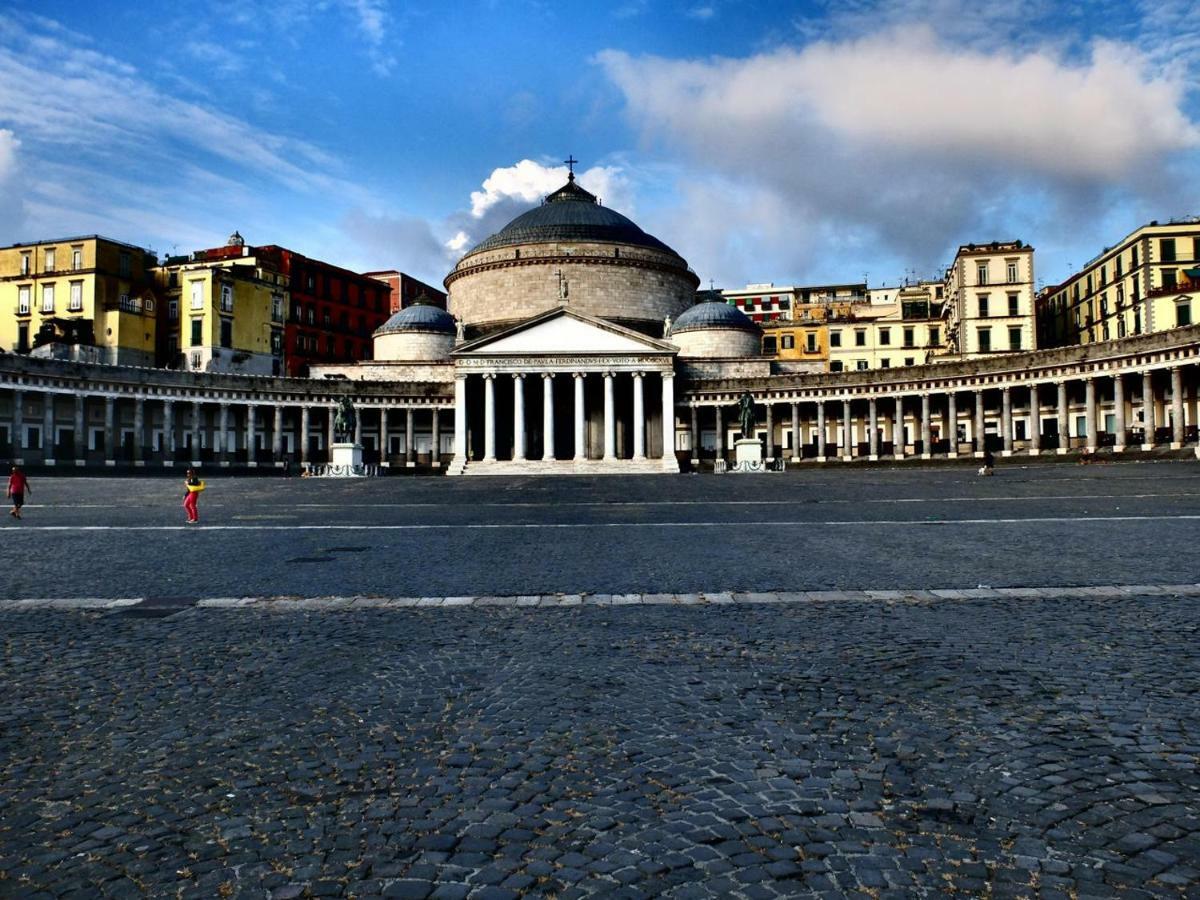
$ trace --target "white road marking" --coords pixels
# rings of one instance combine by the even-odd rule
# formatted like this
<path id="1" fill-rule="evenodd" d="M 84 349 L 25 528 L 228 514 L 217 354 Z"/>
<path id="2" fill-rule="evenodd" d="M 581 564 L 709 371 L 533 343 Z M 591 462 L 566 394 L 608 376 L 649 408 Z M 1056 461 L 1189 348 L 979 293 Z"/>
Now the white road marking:
<path id="1" fill-rule="evenodd" d="M 369 524 L 219 525 L 36 525 L 15 526 L 0 529 L 0 533 L 9 535 L 35 531 L 75 532 L 128 531 L 359 531 L 554 529 L 635 528 L 762 527 L 815 526 L 838 527 L 888 526 L 930 526 L 1081 523 L 1200 520 L 1200 514 L 1175 515 L 1069 516 L 1017 518 L 926 519 L 838 520 L 799 520 L 656 522 L 549 523 Z"/>

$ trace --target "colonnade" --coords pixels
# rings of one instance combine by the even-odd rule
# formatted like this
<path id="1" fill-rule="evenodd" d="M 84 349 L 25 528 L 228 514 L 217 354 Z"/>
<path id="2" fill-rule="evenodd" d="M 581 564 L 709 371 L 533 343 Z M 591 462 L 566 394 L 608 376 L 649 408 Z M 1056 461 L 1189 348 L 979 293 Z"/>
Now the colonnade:
<path id="1" fill-rule="evenodd" d="M 1080 452 L 1093 453 L 1105 446 L 1118 453 L 1128 449 L 1179 448 L 1196 441 L 1200 407 L 1194 366 L 1173 366 L 1155 369 L 1040 381 L 1027 384 L 927 390 L 776 400 L 769 393 L 756 399 L 761 409 L 754 432 L 763 440 L 766 459 L 817 460 L 891 459 L 980 456 L 988 449 L 1000 455 Z M 728 458 L 737 426 L 735 396 L 711 400 L 700 395 L 687 399 L 690 408 L 684 421 L 689 433 L 693 464 L 707 457 Z M 716 446 L 703 446 L 710 433 Z"/>
<path id="2" fill-rule="evenodd" d="M 0 448 L 16 461 L 52 466 L 131 463 L 135 466 L 212 463 L 224 466 L 243 464 L 248 466 L 328 463 L 337 405 L 329 402 L 296 403 L 267 401 L 241 402 L 220 399 L 68 393 L 22 388 L 8 390 L 10 409 L 7 423 L 0 419 Z M 442 415 L 437 404 L 404 404 L 358 405 L 354 441 L 369 446 L 369 455 L 382 464 L 414 467 L 420 462 L 438 466 L 442 457 Z M 417 443 L 428 438 L 429 452 L 418 456 Z M 399 451 L 392 453 L 393 437 Z"/>

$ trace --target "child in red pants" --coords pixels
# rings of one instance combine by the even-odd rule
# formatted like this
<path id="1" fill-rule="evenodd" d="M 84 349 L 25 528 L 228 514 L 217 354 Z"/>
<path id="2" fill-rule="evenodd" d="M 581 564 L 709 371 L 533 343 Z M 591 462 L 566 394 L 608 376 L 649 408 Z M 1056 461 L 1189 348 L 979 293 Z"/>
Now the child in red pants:
<path id="1" fill-rule="evenodd" d="M 194 524 L 198 522 L 198 510 L 197 506 L 199 494 L 205 489 L 205 483 L 199 479 L 194 469 L 187 469 L 185 483 L 186 492 L 183 502 L 183 506 L 187 514 L 187 524 Z"/>

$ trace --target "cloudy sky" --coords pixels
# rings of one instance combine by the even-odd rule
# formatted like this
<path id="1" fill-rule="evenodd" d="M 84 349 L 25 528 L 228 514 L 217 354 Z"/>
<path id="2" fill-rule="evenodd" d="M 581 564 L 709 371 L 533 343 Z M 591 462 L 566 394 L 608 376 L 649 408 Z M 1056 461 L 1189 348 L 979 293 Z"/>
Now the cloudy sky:
<path id="1" fill-rule="evenodd" d="M 396 268 L 439 282 L 458 255 L 563 182 L 567 154 L 580 158 L 581 183 L 683 254 L 706 283 L 869 281 L 876 285 L 940 272 L 959 243 L 1019 238 L 1036 245 L 1039 282 L 1055 283 L 1142 222 L 1200 214 L 1200 21 L 1186 0 L 1087 0 L 1058 4 L 1036 0 L 827 0 L 809 3 L 651 0 L 423 3 L 382 0 L 257 0 L 152 2 L 9 0 L 0 5 L 0 243 L 97 232 L 167 253 L 218 245 L 236 228 L 252 243 L 278 243 L 355 269 Z"/>

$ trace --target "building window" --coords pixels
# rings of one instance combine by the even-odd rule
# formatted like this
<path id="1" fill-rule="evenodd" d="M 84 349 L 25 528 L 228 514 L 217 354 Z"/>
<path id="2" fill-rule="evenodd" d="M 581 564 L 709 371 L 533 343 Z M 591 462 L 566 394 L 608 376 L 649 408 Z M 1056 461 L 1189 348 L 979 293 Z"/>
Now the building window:
<path id="1" fill-rule="evenodd" d="M 1123 265 L 1121 256 L 1118 254 L 1114 261 L 1114 270 L 1115 274 L 1114 277 L 1118 279 L 1122 276 L 1123 270 Z"/>
<path id="2" fill-rule="evenodd" d="M 1009 346 L 1009 350 L 1017 350 L 1021 349 L 1021 328 L 1018 326 L 1012 326 L 1008 328 Z"/>
<path id="3" fill-rule="evenodd" d="M 79 281 L 73 281 L 70 285 L 70 296 L 68 310 L 74 312 L 80 312 L 83 308 L 83 299 L 82 295 L 83 287 L 83 283 Z"/>
<path id="4" fill-rule="evenodd" d="M 82 248 L 74 247 L 76 248 L 72 248 L 72 270 L 77 271 L 82 269 Z"/>
<path id="5" fill-rule="evenodd" d="M 272 294 L 272 300 L 271 315 L 272 321 L 281 322 L 283 318 L 284 303 L 282 295 L 276 294 Z"/>
<path id="6" fill-rule="evenodd" d="M 787 349 L 789 350 L 794 348 L 794 336 L 791 334 L 786 334 L 781 337 L 781 345 L 782 349 Z"/>
<path id="7" fill-rule="evenodd" d="M 274 329 L 271 333 L 271 350 L 273 355 L 277 357 L 282 355 L 282 332 Z"/>
<path id="8" fill-rule="evenodd" d="M 806 334 L 806 352 L 811 353 L 817 353 L 817 335 L 811 331 Z"/>
<path id="9" fill-rule="evenodd" d="M 829 337 L 830 347 L 841 347 L 841 335 L 840 331 L 831 331 Z"/>
<path id="10" fill-rule="evenodd" d="M 233 344 L 232 337 L 232 331 L 233 323 L 231 319 L 222 317 L 220 321 L 220 346 L 224 348 L 232 348 Z"/>
<path id="11" fill-rule="evenodd" d="M 1014 260 L 1007 261 L 1007 279 L 1008 283 L 1013 284 L 1018 282 L 1018 263 Z"/>
<path id="12" fill-rule="evenodd" d="M 775 336 L 764 336 L 762 343 L 762 348 L 764 355 L 774 355 L 777 351 L 777 340 Z"/>
<path id="13" fill-rule="evenodd" d="M 307 308 L 307 320 L 309 325 L 315 325 L 315 309 L 312 305 Z"/>
<path id="14" fill-rule="evenodd" d="M 890 358 L 880 358 L 880 368 L 890 368 Z"/>
<path id="15" fill-rule="evenodd" d="M 26 275 L 30 274 L 31 260 L 31 254 L 27 252 L 21 254 L 20 275 Z"/>
<path id="16" fill-rule="evenodd" d="M 977 263 L 977 285 L 984 286 L 989 284 L 988 275 L 988 262 Z"/>
<path id="17" fill-rule="evenodd" d="M 856 370 L 861 371 L 868 369 L 868 360 L 856 360 L 855 366 Z"/>
<path id="18" fill-rule="evenodd" d="M 979 328 L 977 332 L 978 344 L 978 352 L 985 353 L 991 352 L 991 328 Z"/>
<path id="19" fill-rule="evenodd" d="M 915 364 L 915 357 L 905 357 L 903 361 L 903 366 L 911 366 Z"/>
<path id="20" fill-rule="evenodd" d="M 1014 293 L 1008 294 L 1008 315 L 1011 317 L 1015 317 L 1020 315 L 1019 308 L 1019 295 Z"/>
<path id="21" fill-rule="evenodd" d="M 1193 238 L 1193 260 L 1200 262 L 1200 237 Z"/>
<path id="22" fill-rule="evenodd" d="M 1174 262 L 1176 259 L 1176 253 L 1175 240 L 1172 238 L 1160 240 L 1160 261 L 1165 262 Z"/>
<path id="23" fill-rule="evenodd" d="M 855 346 L 860 347 L 865 347 L 867 343 L 865 330 L 861 329 L 857 329 L 855 332 Z"/>
<path id="24" fill-rule="evenodd" d="M 881 328 L 879 331 L 879 344 L 882 346 L 890 345 L 890 328 Z"/>
<path id="25" fill-rule="evenodd" d="M 1118 285 L 1116 288 L 1116 306 L 1118 310 L 1122 309 L 1124 305 L 1124 289 L 1122 285 Z"/>
<path id="26" fill-rule="evenodd" d="M 31 293 L 31 287 L 22 285 L 18 289 L 18 315 L 27 315 L 30 313 Z"/>
<path id="27" fill-rule="evenodd" d="M 905 327 L 903 330 L 904 347 L 911 348 L 915 346 L 915 328 L 911 327 Z"/>
<path id="28" fill-rule="evenodd" d="M 987 294 L 980 294 L 978 297 L 978 317 L 983 318 L 987 318 L 989 315 L 989 299 Z"/>
<path id="29" fill-rule="evenodd" d="M 18 326 L 17 352 L 27 352 L 29 349 L 29 323 L 25 322 L 20 322 Z"/>
<path id="30" fill-rule="evenodd" d="M 940 345 L 940 329 L 936 326 L 929 326 L 929 346 L 936 347 Z"/>
<path id="31" fill-rule="evenodd" d="M 843 363 L 839 360 L 834 360 L 830 362 L 830 372 L 841 372 L 843 369 Z"/>
<path id="32" fill-rule="evenodd" d="M 1106 294 L 1102 293 L 1100 297 L 1100 316 L 1105 318 L 1108 314 L 1108 304 Z"/>
<path id="33" fill-rule="evenodd" d="M 220 308 L 222 312 L 233 312 L 233 297 L 232 286 L 228 284 L 221 284 L 220 289 Z"/>
<path id="34" fill-rule="evenodd" d="M 50 272 L 55 270 L 55 265 L 56 259 L 55 248 L 47 248 L 44 252 L 45 271 Z"/>
<path id="35" fill-rule="evenodd" d="M 43 286 L 42 313 L 54 313 L 54 284 L 47 284 Z"/>
<path id="36" fill-rule="evenodd" d="M 204 281 L 190 281 L 191 289 L 191 310 L 203 309 L 204 305 Z"/>
<path id="37" fill-rule="evenodd" d="M 1176 303 L 1176 308 L 1177 326 L 1183 326 L 1190 325 L 1192 322 L 1190 311 L 1190 300 L 1183 300 Z"/>
<path id="38" fill-rule="evenodd" d="M 121 277 L 129 278 L 131 272 L 131 257 L 129 253 L 122 251 L 119 255 L 119 273 Z"/>
<path id="39" fill-rule="evenodd" d="M 1122 338 L 1126 336 L 1126 327 L 1125 320 L 1124 316 L 1120 316 L 1117 321 L 1118 323 L 1118 337 L 1122 337 Z"/>
<path id="40" fill-rule="evenodd" d="M 193 318 L 191 321 L 191 326 L 190 345 L 194 347 L 202 345 L 202 332 L 203 320 L 199 318 Z"/>
<path id="41" fill-rule="evenodd" d="M 1175 288 L 1177 284 L 1177 274 L 1175 269 L 1165 269 L 1161 271 L 1162 286 L 1164 289 L 1170 290 Z"/>

